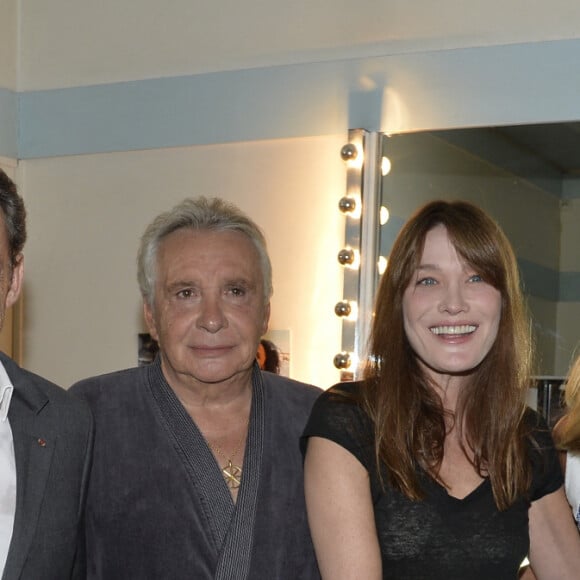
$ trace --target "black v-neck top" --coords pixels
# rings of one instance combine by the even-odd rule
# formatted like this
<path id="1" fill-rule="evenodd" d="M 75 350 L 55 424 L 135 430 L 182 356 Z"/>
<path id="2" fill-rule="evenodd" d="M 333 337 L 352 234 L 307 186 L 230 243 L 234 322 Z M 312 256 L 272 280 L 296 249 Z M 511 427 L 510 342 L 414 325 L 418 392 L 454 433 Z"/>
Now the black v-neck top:
<path id="1" fill-rule="evenodd" d="M 530 410 L 526 418 L 532 425 L 532 436 L 539 446 L 535 449 L 530 441 L 529 453 L 533 468 L 533 481 L 528 495 L 519 499 L 507 510 L 500 512 L 495 505 L 490 482 L 486 479 L 464 499 L 458 499 L 449 495 L 444 487 L 434 481 L 418 468 L 418 474 L 426 495 L 424 500 L 414 502 L 387 485 L 384 491 L 378 479 L 374 456 L 373 434 L 370 420 L 355 402 L 362 383 L 341 383 L 324 393 L 318 400 L 313 409 L 302 439 L 302 447 L 304 451 L 308 437 L 316 436 L 332 440 L 346 449 L 358 459 L 369 473 L 377 531 L 382 557 L 383 579 L 426 580 L 513 580 L 517 578 L 518 569 L 529 550 L 528 511 L 531 502 L 557 490 L 564 482 L 549 429 L 537 414 Z M 346 391 L 351 397 L 336 396 L 337 390 Z"/>

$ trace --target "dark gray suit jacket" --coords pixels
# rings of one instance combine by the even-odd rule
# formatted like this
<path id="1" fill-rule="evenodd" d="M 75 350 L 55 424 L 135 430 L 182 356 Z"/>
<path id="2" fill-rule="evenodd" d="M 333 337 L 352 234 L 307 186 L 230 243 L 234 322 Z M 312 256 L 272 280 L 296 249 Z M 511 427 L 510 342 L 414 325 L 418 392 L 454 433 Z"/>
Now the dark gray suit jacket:
<path id="1" fill-rule="evenodd" d="M 17 483 L 16 513 L 12 538 L 2 580 L 62 580 L 84 578 L 84 542 L 80 534 L 92 450 L 93 424 L 91 413 L 83 402 L 50 382 L 21 368 L 2 352 L 0 358 L 14 387 L 9 413 L 9 418 L 14 443 Z"/>

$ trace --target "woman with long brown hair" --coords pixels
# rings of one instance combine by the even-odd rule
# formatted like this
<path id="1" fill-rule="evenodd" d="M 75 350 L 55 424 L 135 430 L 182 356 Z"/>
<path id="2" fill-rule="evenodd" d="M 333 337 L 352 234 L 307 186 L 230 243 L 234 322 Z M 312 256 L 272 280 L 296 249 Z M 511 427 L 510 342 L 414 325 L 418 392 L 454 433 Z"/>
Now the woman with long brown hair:
<path id="1" fill-rule="evenodd" d="M 561 470 L 549 431 L 536 414 L 525 407 L 525 399 L 531 373 L 532 351 L 530 325 L 521 291 L 516 259 L 505 234 L 485 212 L 470 203 L 435 201 L 417 211 L 397 237 L 377 294 L 368 361 L 363 381 L 336 385 L 319 398 L 304 434 L 306 497 L 310 525 L 323 578 L 341 579 L 515 579 L 521 562 L 528 554 L 538 578 L 577 578 L 580 567 L 580 540 L 575 531 L 563 491 Z"/>

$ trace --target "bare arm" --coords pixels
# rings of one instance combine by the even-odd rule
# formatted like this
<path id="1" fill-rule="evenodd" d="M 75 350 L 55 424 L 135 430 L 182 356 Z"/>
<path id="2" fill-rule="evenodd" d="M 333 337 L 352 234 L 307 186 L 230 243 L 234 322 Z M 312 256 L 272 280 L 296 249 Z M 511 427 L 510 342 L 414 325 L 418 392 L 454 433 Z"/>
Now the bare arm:
<path id="1" fill-rule="evenodd" d="M 529 512 L 529 522 L 530 548 L 529 559 L 534 572 L 539 580 L 569 580 L 578 579 L 580 568 L 580 536 L 574 523 L 571 511 L 566 499 L 563 486 L 557 491 L 547 495 L 532 503 Z"/>
<path id="2" fill-rule="evenodd" d="M 374 517 L 368 473 L 362 465 L 351 453 L 332 441 L 312 436 L 309 440 L 305 461 L 305 488 L 308 517 L 318 562 L 323 579 L 340 580 L 380 580 L 382 576 L 381 558 Z"/>

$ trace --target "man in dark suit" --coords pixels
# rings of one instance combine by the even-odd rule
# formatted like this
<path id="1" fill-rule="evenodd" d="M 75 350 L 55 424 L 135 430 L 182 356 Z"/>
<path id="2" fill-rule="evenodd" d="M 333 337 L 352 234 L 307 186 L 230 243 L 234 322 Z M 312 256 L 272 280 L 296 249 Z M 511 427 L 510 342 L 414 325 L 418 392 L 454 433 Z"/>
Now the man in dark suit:
<path id="1" fill-rule="evenodd" d="M 0 353 L 0 579 L 5 580 L 60 580 L 84 578 L 84 547 L 81 535 L 81 526 L 92 448 L 93 427 L 91 414 L 84 403 L 48 381 L 21 368 L 4 353 Z M 24 204 L 13 182 L 0 169 L 0 329 L 3 324 L 6 311 L 16 302 L 21 289 L 23 270 L 22 250 L 26 236 Z"/>

